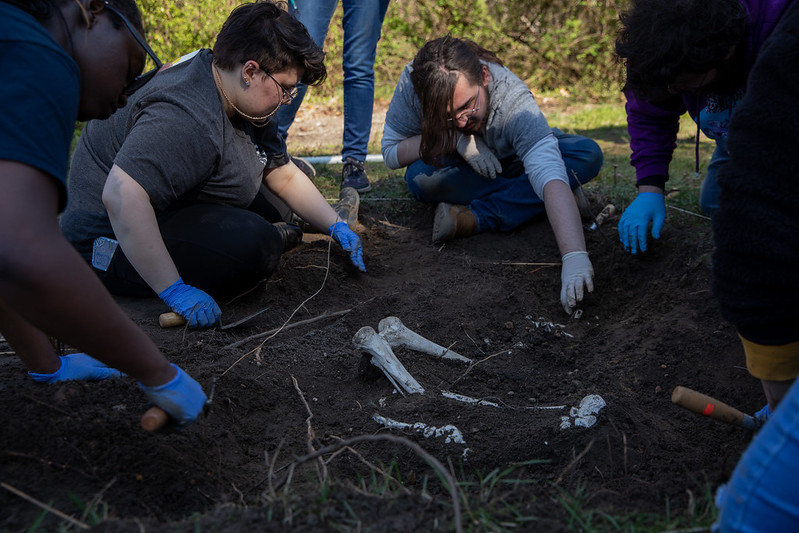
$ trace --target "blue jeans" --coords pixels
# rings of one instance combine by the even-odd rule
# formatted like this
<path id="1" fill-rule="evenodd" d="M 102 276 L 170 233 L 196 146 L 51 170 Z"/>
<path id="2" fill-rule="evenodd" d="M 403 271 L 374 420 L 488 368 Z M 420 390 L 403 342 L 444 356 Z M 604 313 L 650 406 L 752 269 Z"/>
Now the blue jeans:
<path id="1" fill-rule="evenodd" d="M 719 209 L 719 197 L 720 189 L 717 180 L 718 173 L 720 169 L 730 158 L 729 152 L 727 151 L 725 138 L 721 137 L 716 140 L 716 147 L 712 156 L 704 179 L 701 187 L 700 198 L 700 208 L 706 215 L 711 216 Z"/>
<path id="2" fill-rule="evenodd" d="M 503 173 L 495 179 L 489 179 L 477 174 L 461 157 L 455 157 L 443 167 L 430 166 L 419 160 L 408 166 L 405 177 L 410 193 L 418 200 L 428 203 L 444 202 L 468 206 L 477 215 L 479 231 L 509 231 L 545 211 L 544 202 L 533 190 L 528 178 L 519 161 L 509 165 L 503 160 Z M 557 129 L 552 129 L 558 141 L 572 189 L 591 180 L 598 174 L 603 162 L 603 155 L 598 145 L 591 139 L 576 135 L 565 134 Z"/>
<path id="3" fill-rule="evenodd" d="M 371 129 L 374 98 L 374 66 L 377 45 L 389 0 L 342 0 L 344 38 L 342 63 L 344 75 L 343 93 L 344 97 L 344 123 L 342 160 L 351 157 L 359 161 L 365 161 Z M 290 8 L 309 31 L 310 36 L 319 47 L 323 46 L 338 0 L 295 0 L 296 8 Z M 306 93 L 308 87 L 299 83 L 297 96 L 290 105 L 281 106 L 277 114 L 280 134 L 285 138 Z"/>
<path id="4" fill-rule="evenodd" d="M 720 509 L 719 519 L 713 530 L 724 533 L 759 531 L 763 532 L 770 531 L 776 532 L 799 531 L 799 495 L 796 490 L 799 477 L 799 381 L 796 381 L 763 427 L 754 438 L 738 463 L 727 485 L 720 488 L 715 501 Z"/>

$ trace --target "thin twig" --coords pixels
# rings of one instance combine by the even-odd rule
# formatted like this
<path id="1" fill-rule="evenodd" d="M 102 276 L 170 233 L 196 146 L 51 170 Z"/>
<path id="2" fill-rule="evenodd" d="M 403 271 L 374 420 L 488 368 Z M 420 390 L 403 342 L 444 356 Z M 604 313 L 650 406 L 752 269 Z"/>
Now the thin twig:
<path id="1" fill-rule="evenodd" d="M 328 311 L 319 316 L 290 324 L 289 324 L 264 332 L 247 337 L 241 340 L 225 346 L 221 349 L 232 349 L 253 340 L 259 339 L 281 331 L 312 323 L 324 319 L 340 316 L 350 312 L 352 309 L 346 309 L 344 310 L 336 311 L 332 312 Z M 236 361 L 233 366 L 240 361 Z"/>
<path id="2" fill-rule="evenodd" d="M 478 361 L 471 364 L 462 375 L 457 378 L 451 383 L 450 383 L 448 388 L 450 388 L 455 384 L 462 379 L 476 366 L 492 358 L 504 353 L 507 353 L 508 350 L 504 350 L 497 352 L 486 357 Z"/>
<path id="3" fill-rule="evenodd" d="M 584 457 L 594 444 L 595 439 L 592 439 L 581 453 L 573 459 L 561 473 L 558 477 L 555 482 L 556 485 L 560 483 L 567 472 L 569 472 L 577 463 L 582 457 Z"/>
<path id="4" fill-rule="evenodd" d="M 459 491 L 453 475 L 433 456 L 417 444 L 405 438 L 387 434 L 379 434 L 375 435 L 362 435 L 350 438 L 320 449 L 303 457 L 296 458 L 291 467 L 305 463 L 323 455 L 331 453 L 345 447 L 350 447 L 361 442 L 368 441 L 374 442 L 379 441 L 387 441 L 404 445 L 409 448 L 430 465 L 447 483 L 452 501 L 455 523 L 455 529 L 457 533 L 463 533 Z M 277 484 L 278 489 L 287 481 L 285 480 Z"/>
<path id="5" fill-rule="evenodd" d="M 309 405 L 305 399 L 303 391 L 301 390 L 295 377 L 291 374 L 291 378 L 295 388 L 308 414 L 306 421 L 308 442 L 307 443 L 309 453 L 313 453 L 315 450 L 313 446 L 313 442 L 316 437 L 311 422 L 313 415 Z M 320 482 L 323 483 L 327 480 L 327 469 L 324 460 L 320 457 L 318 462 L 321 468 L 320 474 Z"/>
<path id="6" fill-rule="evenodd" d="M 683 213 L 707 220 L 712 220 L 711 218 L 700 214 L 671 205 L 666 206 L 670 208 Z"/>
<path id="7" fill-rule="evenodd" d="M 31 503 L 50 513 L 54 514 L 59 517 L 82 529 L 90 529 L 89 525 L 74 518 L 56 509 L 49 505 L 44 503 L 9 485 L 3 482 L 0 482 L 0 486 Z"/>
<path id="8" fill-rule="evenodd" d="M 58 464 L 42 458 L 19 452 L 11 451 L 5 451 L 6 455 L 38 461 L 46 465 L 63 469 L 64 470 L 71 470 L 89 479 L 93 480 L 97 479 L 96 477 L 76 468 L 63 464 Z"/>
<path id="9" fill-rule="evenodd" d="M 53 410 L 63 415 L 72 417 L 72 413 L 66 411 L 47 403 L 27 394 L 22 394 L 23 397 L 29 400 L 44 406 Z"/>
<path id="10" fill-rule="evenodd" d="M 82 514 L 81 519 L 82 521 L 85 520 L 88 515 L 101 500 L 103 495 L 116 481 L 116 477 L 114 477 L 93 497 L 85 507 L 84 513 Z"/>
<path id="11" fill-rule="evenodd" d="M 297 312 L 309 301 L 322 291 L 325 285 L 330 269 L 330 253 L 332 245 L 332 238 L 328 241 L 327 258 L 327 267 L 321 285 L 317 291 L 300 303 L 286 320 L 280 327 L 265 333 L 252 336 L 232 344 L 223 347 L 223 349 L 237 346 L 243 343 L 256 338 L 266 337 L 261 343 L 257 349 L 259 349 L 268 341 L 275 336 L 281 331 L 288 328 L 288 324 Z M 222 376 L 226 373 L 246 357 L 249 353 L 245 353 L 221 374 Z M 294 324 L 295 326 L 325 317 L 326 313 L 320 317 L 306 321 L 302 321 Z M 344 312 L 339 312 L 339 314 L 344 314 Z M 349 313 L 349 310 L 344 311 Z M 329 315 L 334 317 L 334 314 Z"/>

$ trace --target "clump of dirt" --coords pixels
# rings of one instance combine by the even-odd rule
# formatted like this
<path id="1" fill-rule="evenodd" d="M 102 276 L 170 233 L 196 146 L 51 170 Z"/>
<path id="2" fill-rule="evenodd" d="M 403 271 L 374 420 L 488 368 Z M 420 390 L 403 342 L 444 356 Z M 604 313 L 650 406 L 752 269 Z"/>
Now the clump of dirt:
<path id="1" fill-rule="evenodd" d="M 704 487 L 724 483 L 752 435 L 672 406 L 673 387 L 686 385 L 752 413 L 762 405 L 759 384 L 747 373 L 735 330 L 721 319 L 710 291 L 710 225 L 674 215 L 649 251 L 634 257 L 620 249 L 613 218 L 598 231 L 585 233 L 596 274 L 594 291 L 580 307 L 581 318 L 567 316 L 560 306 L 558 252 L 549 224 L 544 217 L 508 234 L 483 234 L 441 245 L 430 244 L 433 208 L 417 203 L 369 202 L 366 195 L 361 203 L 360 228 L 368 273 L 358 273 L 342 250 L 322 236 L 307 235 L 302 245 L 284 255 L 279 272 L 259 289 L 221 308 L 229 322 L 268 305 L 269 311 L 234 329 L 197 331 L 159 328 L 157 318 L 166 309 L 158 299 L 120 299 L 120 303 L 175 363 L 188 370 L 207 390 L 215 380 L 214 402 L 207 416 L 183 431 L 148 434 L 139 428 L 139 416 L 148 406 L 132 379 L 44 386 L 31 382 L 13 354 L 0 357 L 0 465 L 3 483 L 82 521 L 85 506 L 109 510 L 108 520 L 96 527 L 102 531 L 175 530 L 199 527 L 217 530 L 324 530 L 357 517 L 364 530 L 451 530 L 454 515 L 448 491 L 421 455 L 402 443 L 365 441 L 335 455 L 326 454 L 324 468 L 339 488 L 327 497 L 317 478 L 323 467 L 313 459 L 289 469 L 293 459 L 361 435 L 393 435 L 407 438 L 453 471 L 459 482 L 517 465 L 513 477 L 537 481 L 504 490 L 502 495 L 551 531 L 567 530 L 568 517 L 557 497 L 560 489 L 585 494 L 585 506 L 613 513 L 684 512 Z M 427 392 L 403 396 L 351 344 L 356 330 L 395 315 L 410 329 L 475 361 L 471 366 L 398 348 L 396 355 Z M 44 512 L 8 490 L 0 490 L 0 530 L 16 531 L 28 529 Z M 363 494 L 363 485 L 379 467 L 403 481 L 395 499 Z M 606 403 L 593 427 L 575 427 L 571 411 L 588 395 L 599 395 Z M 391 430 L 376 421 L 376 414 L 411 426 Z M 484 401 L 470 405 L 442 395 L 443 390 Z M 47 513 L 41 526 L 53 530 L 62 519 Z M 593 199 L 592 207 L 597 213 L 606 199 Z M 347 506 L 334 503 L 350 494 Z M 426 428 L 456 428 L 437 433 Z M 278 486 L 292 488 L 285 497 Z"/>

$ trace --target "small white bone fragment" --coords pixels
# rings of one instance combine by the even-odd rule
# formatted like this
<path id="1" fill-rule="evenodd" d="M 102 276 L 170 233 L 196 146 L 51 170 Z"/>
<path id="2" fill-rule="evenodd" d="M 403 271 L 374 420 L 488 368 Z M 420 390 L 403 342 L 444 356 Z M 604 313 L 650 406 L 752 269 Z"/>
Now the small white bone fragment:
<path id="1" fill-rule="evenodd" d="M 590 428 L 596 423 L 597 419 L 595 415 L 599 413 L 600 410 L 606 406 L 606 403 L 602 397 L 598 395 L 588 395 L 581 400 L 579 407 L 571 407 L 569 416 L 573 418 L 573 424 L 576 426 Z M 563 416 L 561 419 L 561 429 L 568 429 L 572 422 L 569 417 Z"/>
<path id="2" fill-rule="evenodd" d="M 379 322 L 378 329 L 382 337 L 393 347 L 403 346 L 413 350 L 448 359 L 471 363 L 472 360 L 433 342 L 414 332 L 406 327 L 399 318 L 391 316 L 383 319 Z"/>
<path id="3" fill-rule="evenodd" d="M 416 381 L 399 361 L 389 345 L 373 328 L 366 326 L 358 330 L 352 340 L 356 348 L 372 355 L 371 363 L 378 367 L 397 388 L 401 388 L 410 393 L 424 393 L 424 388 Z"/>
<path id="4" fill-rule="evenodd" d="M 446 391 L 441 391 L 444 397 L 470 404 L 475 404 L 483 406 L 490 406 L 499 408 L 501 406 L 498 404 L 490 401 L 474 398 L 459 394 Z"/>
<path id="5" fill-rule="evenodd" d="M 426 438 L 433 436 L 438 437 L 445 436 L 445 443 L 454 442 L 460 444 L 465 444 L 462 434 L 458 428 L 453 425 L 448 425 L 440 427 L 430 426 L 421 422 L 417 422 L 412 424 L 397 421 L 375 413 L 373 420 L 378 423 L 392 429 L 412 430 L 422 434 Z"/>

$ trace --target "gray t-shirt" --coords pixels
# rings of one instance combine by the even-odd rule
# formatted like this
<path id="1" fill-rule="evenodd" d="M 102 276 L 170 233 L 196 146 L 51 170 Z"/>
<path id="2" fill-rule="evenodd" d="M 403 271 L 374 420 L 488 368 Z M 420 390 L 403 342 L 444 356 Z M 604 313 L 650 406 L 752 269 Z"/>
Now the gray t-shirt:
<path id="1" fill-rule="evenodd" d="M 114 236 L 101 196 L 111 165 L 116 164 L 136 181 L 148 194 L 156 215 L 181 206 L 197 203 L 213 203 L 245 208 L 251 204 L 261 185 L 265 168 L 278 167 L 288 162 L 285 144 L 278 132 L 276 119 L 259 128 L 239 117 L 228 118 L 211 72 L 212 52 L 202 49 L 195 55 L 160 72 L 146 85 L 131 97 L 127 106 L 106 120 L 88 122 L 74 153 L 68 180 L 69 203 L 61 219 L 61 228 L 66 237 L 86 259 L 90 259 L 93 240 L 99 236 Z"/>
<path id="2" fill-rule="evenodd" d="M 555 137 L 527 85 L 508 69 L 496 63 L 486 63 L 490 72 L 488 88 L 490 102 L 483 138 L 487 145 L 500 161 L 518 158 L 521 162 L 534 190 L 538 196 L 543 198 L 543 187 L 551 180 L 558 179 L 568 183 L 565 166 Z M 398 168 L 396 152 L 397 144 L 403 140 L 421 133 L 420 104 L 411 81 L 412 62 L 402 72 L 387 112 L 382 141 L 382 152 L 387 165 L 392 168 Z"/>

